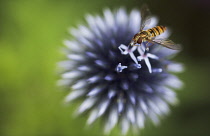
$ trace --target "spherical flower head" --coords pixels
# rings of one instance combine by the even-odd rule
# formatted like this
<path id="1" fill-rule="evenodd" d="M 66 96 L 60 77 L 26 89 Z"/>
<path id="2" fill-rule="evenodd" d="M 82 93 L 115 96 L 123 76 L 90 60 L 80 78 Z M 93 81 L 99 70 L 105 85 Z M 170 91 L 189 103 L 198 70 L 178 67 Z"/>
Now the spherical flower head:
<path id="1" fill-rule="evenodd" d="M 62 78 L 59 82 L 60 85 L 72 88 L 70 94 L 66 97 L 65 101 L 70 102 L 76 99 L 82 99 L 83 101 L 77 110 L 77 113 L 81 114 L 85 112 L 89 114 L 89 118 L 87 120 L 87 124 L 91 124 L 100 117 L 105 121 L 104 130 L 105 133 L 109 133 L 116 125 L 120 126 L 122 134 L 126 134 L 130 128 L 135 128 L 131 130 L 138 130 L 144 127 L 145 121 L 150 120 L 155 124 L 159 124 L 159 117 L 166 115 L 169 111 L 169 104 L 175 104 L 177 101 L 176 94 L 173 90 L 181 87 L 182 83 L 176 76 L 170 73 L 177 72 L 181 72 L 183 69 L 182 65 L 168 60 L 168 58 L 175 55 L 178 51 L 168 49 L 159 45 L 153 45 L 147 52 L 144 45 L 148 42 L 143 42 L 142 46 L 134 46 L 130 48 L 127 46 L 130 42 L 133 36 L 140 30 L 141 14 L 138 10 L 133 10 L 128 14 L 125 9 L 121 8 L 114 12 L 113 12 L 108 9 L 104 10 L 103 16 L 86 15 L 87 26 L 79 25 L 77 29 L 71 29 L 70 33 L 75 37 L 71 40 L 67 40 L 64 42 L 67 47 L 65 50 L 67 58 L 66 60 L 59 63 L 63 68 L 65 72 L 62 74 Z M 145 30 L 153 27 L 157 25 L 157 18 L 153 17 L 151 19 L 151 23 L 145 26 Z M 169 34 L 166 30 L 163 34 L 159 35 L 164 38 L 168 38 Z"/>

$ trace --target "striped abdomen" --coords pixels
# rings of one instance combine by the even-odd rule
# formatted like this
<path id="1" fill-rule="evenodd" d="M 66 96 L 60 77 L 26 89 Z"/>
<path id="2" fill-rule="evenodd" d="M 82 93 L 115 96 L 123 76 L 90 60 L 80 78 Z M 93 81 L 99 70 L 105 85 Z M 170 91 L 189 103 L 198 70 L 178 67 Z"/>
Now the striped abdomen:
<path id="1" fill-rule="evenodd" d="M 166 27 L 162 26 L 158 26 L 151 28 L 145 31 L 148 33 L 148 36 L 153 37 L 157 36 L 163 33 L 166 29 Z"/>

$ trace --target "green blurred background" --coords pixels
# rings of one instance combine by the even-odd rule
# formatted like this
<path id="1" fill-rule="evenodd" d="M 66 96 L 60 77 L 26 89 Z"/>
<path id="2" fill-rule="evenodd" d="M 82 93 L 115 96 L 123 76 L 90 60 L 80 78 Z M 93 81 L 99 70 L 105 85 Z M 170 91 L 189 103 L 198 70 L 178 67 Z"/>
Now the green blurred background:
<path id="1" fill-rule="evenodd" d="M 210 64 L 209 38 L 210 34 L 210 2 L 207 0 L 185 0 L 181 1 L 177 0 L 144 0 L 103 0 L 41 0 L 0 0 L 0 97 L 0 136 L 88 136 L 86 135 L 97 136 L 102 135 L 100 127 L 96 125 L 92 128 L 85 129 L 86 116 L 74 119 L 71 116 L 75 107 L 66 107 L 62 105 L 62 100 L 67 93 L 56 87 L 56 82 L 57 78 L 56 71 L 56 64 L 63 56 L 59 53 L 64 38 L 68 37 L 66 28 L 73 27 L 84 21 L 84 15 L 88 13 L 101 14 L 103 9 L 106 7 L 113 9 L 123 6 L 129 9 L 141 7 L 142 3 L 147 3 L 154 14 L 160 17 L 160 25 L 165 25 L 171 27 L 173 31 L 171 38 L 178 43 L 182 43 L 184 50 L 174 60 L 184 63 L 186 67 L 186 71 L 178 76 L 185 82 L 185 87 L 180 91 L 177 92 L 180 100 L 179 106 L 173 107 L 171 114 L 161 121 L 161 125 L 157 127 L 151 126 L 146 126 L 146 129 L 142 131 L 141 136 L 166 136 L 170 135 L 189 136 L 210 136 L 210 80 L 209 76 Z M 111 135 L 117 135 L 116 130 Z"/>

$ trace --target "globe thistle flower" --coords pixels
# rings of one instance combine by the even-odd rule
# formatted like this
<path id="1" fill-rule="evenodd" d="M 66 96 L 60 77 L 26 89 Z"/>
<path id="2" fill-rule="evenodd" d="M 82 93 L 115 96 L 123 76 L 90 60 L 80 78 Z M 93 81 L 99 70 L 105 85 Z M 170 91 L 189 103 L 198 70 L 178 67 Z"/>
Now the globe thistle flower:
<path id="1" fill-rule="evenodd" d="M 149 51 L 145 51 L 145 43 L 141 46 L 135 46 L 130 49 L 127 46 L 134 34 L 138 32 L 140 28 L 141 22 L 140 12 L 137 10 L 133 10 L 128 14 L 125 9 L 121 8 L 114 12 L 113 12 L 108 9 L 104 10 L 103 16 L 98 16 L 86 15 L 87 26 L 79 25 L 78 28 L 69 30 L 71 34 L 74 38 L 71 40 L 67 40 L 63 43 L 68 47 L 64 50 L 67 56 L 66 60 L 59 63 L 64 69 L 64 73 L 62 74 L 62 78 L 59 82 L 60 85 L 72 88 L 72 90 L 65 100 L 67 103 L 79 98 L 83 100 L 77 111 L 78 114 L 86 113 L 90 115 L 87 120 L 87 124 L 91 124 L 99 118 L 103 118 L 105 122 L 104 132 L 109 133 L 116 125 L 120 126 L 122 133 L 125 134 L 128 132 L 129 128 L 140 129 L 144 128 L 145 122 L 150 119 L 155 124 L 159 124 L 159 118 L 169 113 L 169 104 L 173 104 L 177 103 L 176 94 L 173 90 L 182 87 L 182 82 L 174 75 L 170 72 L 180 72 L 184 69 L 182 65 L 169 60 L 169 57 L 173 56 L 179 52 L 156 45 L 150 47 Z M 146 26 L 145 29 L 153 27 L 158 24 L 157 18 L 152 17 L 151 23 Z M 169 34 L 167 31 L 159 36 L 167 38 Z"/>

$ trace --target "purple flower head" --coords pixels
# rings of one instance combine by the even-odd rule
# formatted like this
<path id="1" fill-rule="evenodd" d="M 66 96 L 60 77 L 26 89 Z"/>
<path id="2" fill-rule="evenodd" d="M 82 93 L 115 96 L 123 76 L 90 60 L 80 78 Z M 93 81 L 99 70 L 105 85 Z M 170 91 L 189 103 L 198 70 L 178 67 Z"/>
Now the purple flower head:
<path id="1" fill-rule="evenodd" d="M 59 82 L 59 84 L 67 87 L 72 88 L 70 94 L 65 98 L 67 103 L 79 98 L 84 99 L 77 111 L 78 115 L 84 113 L 89 114 L 89 118 L 87 120 L 87 124 L 91 124 L 101 117 L 105 120 L 104 131 L 108 134 L 117 124 L 121 129 L 121 133 L 126 134 L 130 128 L 139 129 L 144 128 L 145 121 L 150 120 L 155 124 L 159 124 L 159 116 L 166 115 L 169 111 L 169 104 L 175 104 L 177 101 L 176 94 L 173 90 L 181 87 L 182 83 L 177 77 L 169 72 L 181 72 L 183 69 L 182 65 L 168 60 L 168 57 L 177 53 L 177 51 L 172 50 L 156 45 L 152 46 L 145 54 L 145 43 L 141 46 L 135 46 L 129 49 L 127 46 L 135 33 L 139 32 L 141 19 L 139 11 L 133 10 L 128 14 L 125 9 L 121 8 L 114 12 L 113 12 L 108 9 L 104 10 L 103 16 L 86 15 L 87 26 L 79 25 L 77 29 L 71 29 L 70 33 L 75 37 L 71 40 L 64 41 L 66 46 L 65 51 L 67 57 L 65 61 L 60 62 L 60 64 L 64 69 L 65 72 L 62 74 L 62 78 Z M 151 28 L 157 25 L 157 18 L 152 17 L 151 23 L 146 26 L 145 29 Z M 159 36 L 167 38 L 169 35 L 167 31 Z"/>

